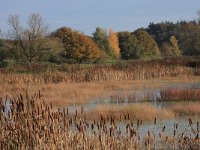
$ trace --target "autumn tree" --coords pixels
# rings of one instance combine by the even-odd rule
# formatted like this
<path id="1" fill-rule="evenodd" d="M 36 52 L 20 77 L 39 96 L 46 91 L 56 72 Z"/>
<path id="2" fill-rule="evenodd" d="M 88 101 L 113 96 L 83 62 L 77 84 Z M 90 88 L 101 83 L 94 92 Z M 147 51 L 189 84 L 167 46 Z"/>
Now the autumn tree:
<path id="1" fill-rule="evenodd" d="M 110 52 L 113 57 L 116 58 L 120 58 L 120 51 L 118 38 L 117 33 L 113 32 L 111 28 L 109 31 L 108 37 L 108 41 L 110 46 L 110 51 L 112 52 Z"/>
<path id="2" fill-rule="evenodd" d="M 47 27 L 44 22 L 43 18 L 38 14 L 31 14 L 28 19 L 27 24 L 27 28 L 25 28 L 20 25 L 20 21 L 18 16 L 16 15 L 11 15 L 8 20 L 9 25 L 11 26 L 12 30 L 10 33 L 10 35 L 11 39 L 15 42 L 12 42 L 16 45 L 12 45 L 19 48 L 21 60 L 23 60 L 29 64 L 27 65 L 31 65 L 33 62 L 41 60 L 45 57 L 51 52 L 52 48 L 49 41 L 49 40 L 51 40 L 46 37 L 47 33 Z"/>
<path id="3" fill-rule="evenodd" d="M 96 43 L 89 37 L 77 31 L 73 30 L 70 28 L 63 27 L 56 30 L 56 31 L 51 34 L 51 36 L 56 37 L 60 39 L 63 45 L 64 49 L 64 55 L 66 58 L 70 58 L 75 59 L 78 63 L 82 63 L 84 61 L 94 60 L 100 58 L 101 56 L 101 52 Z"/>
<path id="4" fill-rule="evenodd" d="M 161 49 L 164 56 L 180 56 L 182 53 L 179 47 L 178 40 L 176 40 L 175 36 L 171 36 L 170 41 L 168 42 L 163 43 L 163 44 Z"/>
<path id="5" fill-rule="evenodd" d="M 136 30 L 133 34 L 135 35 L 138 41 L 138 44 L 142 46 L 142 50 L 140 52 L 140 57 L 143 58 L 147 59 L 149 58 L 153 58 L 160 57 L 160 51 L 156 42 L 146 31 L 142 30 Z"/>
<path id="6" fill-rule="evenodd" d="M 175 36 L 171 36 L 170 40 L 170 44 L 172 48 L 172 51 L 174 55 L 179 56 L 181 55 L 181 51 L 179 47 L 178 41 Z"/>

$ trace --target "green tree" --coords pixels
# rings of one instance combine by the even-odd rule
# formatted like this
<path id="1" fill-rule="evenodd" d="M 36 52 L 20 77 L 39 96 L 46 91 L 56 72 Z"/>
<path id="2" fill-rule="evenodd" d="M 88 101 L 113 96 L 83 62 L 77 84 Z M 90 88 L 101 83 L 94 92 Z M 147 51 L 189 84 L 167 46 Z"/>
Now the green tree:
<path id="1" fill-rule="evenodd" d="M 56 30 L 56 31 L 51 34 L 51 36 L 56 37 L 60 39 L 62 43 L 64 48 L 64 52 L 63 55 L 67 58 L 75 59 L 78 63 L 82 63 L 84 61 L 95 60 L 101 57 L 101 52 L 100 50 L 94 41 L 89 37 L 77 31 L 73 30 L 70 28 L 63 27 Z"/>
<path id="2" fill-rule="evenodd" d="M 132 59 L 139 59 L 140 57 L 140 55 L 142 48 L 139 44 L 137 39 L 135 35 L 128 32 L 119 32 L 118 35 L 119 40 L 119 44 L 121 56 L 122 59 L 127 59 L 125 60 Z"/>
<path id="3" fill-rule="evenodd" d="M 2 64 L 7 57 L 7 54 L 5 46 L 5 41 L 2 39 L 0 39 L 0 66 L 2 66 Z"/>
<path id="4" fill-rule="evenodd" d="M 142 30 L 136 30 L 133 34 L 135 35 L 138 41 L 138 44 L 142 47 L 140 53 L 140 58 L 142 58 L 146 59 L 160 57 L 160 51 L 156 42 L 146 31 Z"/>
<path id="5" fill-rule="evenodd" d="M 93 39 L 94 41 L 98 46 L 104 53 L 105 54 L 110 55 L 108 56 L 112 56 L 112 49 L 110 44 L 108 40 L 108 35 L 106 30 L 102 28 L 99 27 L 98 26 L 93 34 Z"/>
<path id="6" fill-rule="evenodd" d="M 163 44 L 163 43 L 167 43 L 171 36 L 175 36 L 177 38 L 179 45 L 180 49 L 182 50 L 182 54 L 185 55 L 189 56 L 196 55 L 200 55 L 200 42 L 199 44 L 200 38 L 200 23 L 196 21 L 182 21 L 180 22 L 175 23 L 169 22 L 164 22 L 155 24 L 151 23 L 147 29 L 145 29 L 156 41 L 161 48 Z"/>

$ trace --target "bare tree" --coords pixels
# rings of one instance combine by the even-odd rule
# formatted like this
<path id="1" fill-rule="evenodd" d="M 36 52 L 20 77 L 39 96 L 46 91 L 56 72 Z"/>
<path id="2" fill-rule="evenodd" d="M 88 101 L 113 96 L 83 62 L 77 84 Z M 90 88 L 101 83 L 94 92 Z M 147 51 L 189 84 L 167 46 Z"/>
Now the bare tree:
<path id="1" fill-rule="evenodd" d="M 200 10 L 197 11 L 198 18 L 198 22 L 200 22 Z"/>
<path id="2" fill-rule="evenodd" d="M 3 36 L 1 29 L 0 30 L 0 40 Z"/>
<path id="3" fill-rule="evenodd" d="M 21 52 L 21 54 L 27 63 L 30 65 L 35 61 L 39 60 L 42 57 L 46 54 L 47 54 L 49 50 L 51 50 L 50 46 L 48 46 L 48 41 L 46 37 L 45 37 L 47 33 L 47 27 L 44 23 L 44 21 L 42 17 L 38 14 L 31 14 L 28 19 L 27 24 L 27 28 L 23 28 L 20 24 L 19 17 L 16 15 L 11 15 L 8 20 L 9 25 L 12 27 L 12 31 L 11 33 L 12 39 L 16 41 L 20 48 Z"/>

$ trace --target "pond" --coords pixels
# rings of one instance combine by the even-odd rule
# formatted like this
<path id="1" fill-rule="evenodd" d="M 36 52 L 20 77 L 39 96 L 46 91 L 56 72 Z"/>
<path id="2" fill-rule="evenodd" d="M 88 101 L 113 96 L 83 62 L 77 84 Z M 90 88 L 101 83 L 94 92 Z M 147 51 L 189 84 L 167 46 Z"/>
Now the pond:
<path id="1" fill-rule="evenodd" d="M 82 105 L 78 105 L 76 104 L 68 106 L 68 108 L 69 112 L 73 113 L 77 110 L 80 110 L 82 106 L 84 109 L 84 111 L 88 111 L 95 110 L 98 106 L 105 107 L 117 107 L 128 106 L 131 104 L 136 104 L 140 103 L 145 104 L 149 104 L 159 109 L 169 108 L 169 109 L 176 104 L 185 104 L 189 105 L 191 103 L 187 101 L 183 101 L 175 102 L 176 101 L 162 102 L 156 100 L 161 97 L 160 92 L 161 90 L 172 89 L 200 89 L 200 83 L 196 82 L 198 83 L 172 83 L 162 84 L 158 87 L 140 88 L 141 89 L 134 88 L 131 90 L 122 91 L 118 90 L 114 93 L 114 97 L 113 95 L 108 95 L 101 100 L 95 99 L 89 103 Z M 174 124 L 178 124 L 178 128 L 183 132 L 184 130 L 186 134 L 188 130 L 191 130 L 191 126 L 189 126 L 188 118 L 192 119 L 195 127 L 196 123 L 200 121 L 200 115 L 191 116 L 185 115 L 187 116 L 177 116 L 171 119 L 158 120 L 156 125 L 154 125 L 153 121 L 143 121 L 143 124 L 138 128 L 141 137 L 143 137 L 150 131 L 158 135 L 162 130 L 162 129 L 165 125 L 165 133 L 167 133 L 173 135 L 174 129 Z M 118 122 L 117 125 L 121 129 L 122 133 L 125 132 L 127 122 L 123 121 L 122 122 Z M 134 126 L 138 123 L 134 122 Z M 146 98 L 148 98 L 148 101 L 146 101 Z M 200 102 L 195 102 L 198 103 Z"/>

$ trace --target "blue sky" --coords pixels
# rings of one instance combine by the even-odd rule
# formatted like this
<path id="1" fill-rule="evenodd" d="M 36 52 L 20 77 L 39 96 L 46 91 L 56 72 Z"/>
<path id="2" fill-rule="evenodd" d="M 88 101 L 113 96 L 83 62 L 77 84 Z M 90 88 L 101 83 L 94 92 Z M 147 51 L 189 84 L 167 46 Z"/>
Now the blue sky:
<path id="1" fill-rule="evenodd" d="M 198 18 L 196 13 L 200 8 L 200 0 L 0 0 L 0 29 L 4 31 L 8 30 L 7 18 L 8 20 L 9 15 L 16 14 L 20 15 L 21 23 L 25 24 L 28 16 L 32 13 L 38 13 L 44 18 L 46 23 L 48 24 L 51 31 L 63 26 L 70 27 L 81 31 L 87 34 L 94 32 L 96 27 L 102 27 L 107 29 L 111 28 L 115 31 L 133 31 L 138 28 L 143 27 L 147 27 L 150 22 L 154 22 L 155 23 L 163 21 L 172 21 L 174 22 L 182 20 L 192 20 Z"/>

